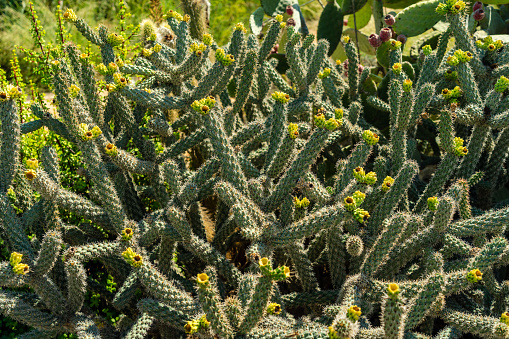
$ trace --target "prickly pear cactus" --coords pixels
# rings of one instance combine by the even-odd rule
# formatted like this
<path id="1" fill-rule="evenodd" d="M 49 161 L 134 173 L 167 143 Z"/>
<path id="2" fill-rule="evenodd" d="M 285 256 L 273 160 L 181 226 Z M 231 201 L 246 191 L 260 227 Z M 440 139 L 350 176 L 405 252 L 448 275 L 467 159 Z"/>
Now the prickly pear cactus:
<path id="1" fill-rule="evenodd" d="M 465 3 L 450 0 L 437 5 L 436 12 L 451 24 L 434 49 L 424 45 L 420 60 L 414 65 L 402 61 L 402 41 L 384 41 L 388 72 L 385 77 L 387 99 L 366 93 L 366 82 L 373 81 L 370 68 L 361 66 L 355 45 L 346 35 L 341 41 L 349 59 L 344 62 L 328 59 L 329 42 L 302 35 L 276 15 L 261 42 L 240 24 L 234 26 L 229 43 L 220 47 L 209 34 L 193 40 L 189 28 L 190 17 L 170 10 L 161 26 L 144 21 L 142 49 L 133 61 L 121 58 L 123 37 L 102 26 L 94 30 L 70 9 L 63 16 L 100 51 L 102 62 L 93 66 L 88 55 L 69 42 L 65 47 L 65 56 L 51 61 L 58 116 L 33 103 L 31 109 L 40 123 L 21 122 L 15 101 L 21 94 L 18 87 L 5 84 L 0 91 L 1 146 L 0 151 L 0 222 L 11 260 L 0 263 L 0 312 L 33 328 L 21 338 L 49 338 L 71 332 L 82 338 L 358 338 L 458 338 L 470 334 L 485 338 L 509 338 L 507 271 L 509 260 L 506 231 L 509 220 L 508 200 L 500 199 L 509 177 L 504 167 L 508 154 L 509 110 L 508 47 L 499 41 L 488 38 L 473 43 L 466 30 Z M 77 194 L 60 186 L 59 158 L 52 146 L 44 148 L 39 158 L 19 162 L 20 137 L 42 125 L 76 145 L 86 166 L 86 175 L 93 184 L 88 195 Z M 112 326 L 84 304 L 88 292 L 100 293 L 121 315 L 121 321 Z M 99 261 L 118 285 L 116 292 L 107 291 L 91 277 L 85 266 L 91 261 Z M 283 76 L 276 71 L 277 61 L 269 55 L 284 33 L 288 69 Z M 32 204 L 18 215 L 11 191 Z M 373 126 L 372 112 L 389 117 L 382 129 Z M 431 178 L 422 177 L 422 169 L 437 166 Z M 237 79 L 234 98 L 226 90 L 232 79 Z M 160 38 L 170 32 L 177 38 L 170 45 Z M 73 224 L 65 216 L 68 212 L 83 218 Z M 456 38 L 453 49 L 447 49 L 450 37 Z"/>

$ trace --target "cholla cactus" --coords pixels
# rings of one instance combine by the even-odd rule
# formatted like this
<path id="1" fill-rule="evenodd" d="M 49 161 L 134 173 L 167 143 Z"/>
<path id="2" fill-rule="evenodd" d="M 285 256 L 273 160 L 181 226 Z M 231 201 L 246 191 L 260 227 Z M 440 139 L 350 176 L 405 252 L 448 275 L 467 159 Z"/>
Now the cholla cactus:
<path id="1" fill-rule="evenodd" d="M 95 31 L 69 9 L 63 16 L 101 50 L 102 62 L 95 69 L 72 43 L 65 46 L 66 57 L 52 62 L 54 87 L 60 120 L 52 117 L 37 103 L 30 108 L 43 125 L 76 145 L 86 165 L 86 175 L 93 184 L 87 197 L 60 187 L 57 154 L 50 146 L 43 150 L 40 159 L 19 163 L 20 135 L 34 130 L 30 122 L 21 125 L 15 102 L 19 92 L 11 87 L 0 88 L 0 225 L 12 255 L 10 262 L 0 262 L 1 312 L 34 328 L 25 337 L 48 337 L 71 332 L 82 338 L 145 338 L 152 334 L 175 339 L 187 334 L 204 338 L 429 338 L 438 330 L 437 338 L 458 338 L 465 332 L 487 338 L 508 338 L 506 273 L 509 248 L 504 234 L 509 223 L 507 201 L 493 201 L 496 189 L 508 181 L 504 167 L 509 147 L 509 102 L 507 74 L 508 46 L 475 44 L 466 36 L 462 1 L 448 1 L 436 11 L 445 14 L 451 28 L 443 34 L 436 50 L 423 48 L 424 59 L 414 66 L 401 60 L 401 42 L 388 40 L 385 52 L 391 64 L 385 79 L 387 99 L 366 95 L 365 84 L 371 80 L 368 66 L 359 73 L 359 55 L 348 37 L 342 40 L 348 57 L 347 80 L 342 77 L 343 70 L 326 57 L 329 43 L 302 37 L 293 27 L 273 20 L 262 43 L 238 23 L 227 46 L 218 46 L 210 36 L 191 36 L 188 16 L 170 10 L 162 27 L 145 22 L 141 52 L 131 64 L 116 55 L 124 39 L 102 26 Z M 124 318 L 116 327 L 103 322 L 84 303 L 87 291 L 99 289 L 83 266 L 90 260 L 99 260 L 120 287 L 113 293 L 100 292 Z M 18 217 L 7 192 L 31 197 L 28 186 L 42 197 Z M 277 60 L 268 56 L 283 34 L 289 68 L 284 77 L 276 71 Z M 82 217 L 90 222 L 70 226 L 58 215 L 61 209 Z M 379 129 L 366 106 L 388 116 L 389 125 Z M 171 30 L 177 38 L 172 46 L 157 42 L 157 32 Z M 429 182 L 418 177 L 419 168 L 439 164 Z M 106 98 L 101 98 L 95 72 L 105 78 Z M 237 79 L 234 102 L 226 87 Z M 198 155 L 191 165 L 185 161 L 189 150 Z M 152 210 L 146 208 L 143 197 L 158 203 Z M 456 38 L 453 50 L 446 49 L 451 34 Z M 176 120 L 167 121 L 169 110 L 179 113 Z M 36 236 L 29 241 L 26 230 L 33 230 Z M 139 151 L 135 157 L 127 145 L 133 145 Z M 139 76 L 140 82 L 129 81 L 128 75 Z"/>

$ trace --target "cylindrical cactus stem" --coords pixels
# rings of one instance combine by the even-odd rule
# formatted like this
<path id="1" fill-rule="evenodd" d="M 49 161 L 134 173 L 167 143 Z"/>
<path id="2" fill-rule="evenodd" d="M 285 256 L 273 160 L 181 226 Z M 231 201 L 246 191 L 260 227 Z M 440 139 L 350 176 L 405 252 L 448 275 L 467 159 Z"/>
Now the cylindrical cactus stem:
<path id="1" fill-rule="evenodd" d="M 338 223 L 345 216 L 346 212 L 341 202 L 336 205 L 331 207 L 326 206 L 287 227 L 282 230 L 275 233 L 268 233 L 264 234 L 268 242 L 273 245 L 278 247 L 287 246 L 296 241 L 314 234 L 319 230 L 330 227 Z"/>
<path id="2" fill-rule="evenodd" d="M 444 298 L 442 293 L 445 286 L 444 277 L 438 270 L 430 274 L 432 275 L 424 282 L 422 289 L 416 297 L 409 303 L 410 305 L 406 319 L 405 326 L 405 330 L 411 330 L 424 320 L 425 316 L 433 312 L 435 307 L 440 305 L 440 299 Z"/>
<path id="3" fill-rule="evenodd" d="M 151 264 L 147 262 L 143 262 L 140 267 L 136 268 L 137 276 L 141 283 L 147 288 L 147 292 L 172 307 L 186 313 L 191 317 L 199 312 L 199 306 L 193 298 L 189 294 L 175 286 L 172 282 L 168 280 Z"/>
<path id="4" fill-rule="evenodd" d="M 281 91 L 288 94 L 293 97 L 295 96 L 295 92 L 285 79 L 276 70 L 268 61 L 264 61 L 264 68 L 266 68 L 268 72 L 270 79 L 275 86 Z"/>
<path id="5" fill-rule="evenodd" d="M 28 302 L 23 300 L 17 293 L 4 290 L 0 291 L 0 309 L 2 309 L 3 315 L 11 318 L 14 320 L 19 321 L 29 326 L 37 328 L 44 331 L 45 330 L 49 331 L 50 333 L 64 324 L 60 318 L 47 312 L 45 312 L 33 306 Z"/>
<path id="6" fill-rule="evenodd" d="M 145 313 L 155 318 L 164 323 L 166 323 L 180 330 L 182 330 L 189 319 L 189 315 L 176 308 L 171 307 L 161 302 L 157 301 L 153 299 L 146 298 L 139 301 L 137 305 L 141 312 Z"/>
<path id="7" fill-rule="evenodd" d="M 293 263 L 298 277 L 301 282 L 304 291 L 312 291 L 318 289 L 318 282 L 316 278 L 313 270 L 313 266 L 307 255 L 307 254 L 302 243 L 296 242 L 286 248 L 291 259 Z"/>
<path id="8" fill-rule="evenodd" d="M 488 164 L 485 169 L 485 180 L 491 183 L 492 187 L 495 187 L 500 175 L 501 171 L 509 153 L 509 127 L 503 129 L 499 134 L 496 140 L 494 149 L 491 153 Z"/>
<path id="9" fill-rule="evenodd" d="M 352 40 L 344 44 L 345 51 L 348 58 L 348 77 L 349 91 L 349 95 L 352 99 L 356 97 L 358 93 L 359 81 L 359 69 L 358 71 L 359 63 L 359 56 Z"/>
<path id="10" fill-rule="evenodd" d="M 60 232 L 52 230 L 47 232 L 42 242 L 38 257 L 35 261 L 31 274 L 38 276 L 42 276 L 48 273 L 52 268 L 58 258 L 58 255 L 61 249 L 62 241 L 62 236 Z"/>
<path id="11" fill-rule="evenodd" d="M 469 256 L 472 252 L 473 248 L 470 244 L 463 240 L 450 234 L 445 234 L 443 241 L 443 246 L 440 252 L 443 256 L 445 260 L 456 255 L 463 256 Z"/>
<path id="12" fill-rule="evenodd" d="M 21 143 L 20 132 L 20 119 L 16 107 L 16 102 L 12 99 L 4 102 L 0 102 L 0 109 L 1 133 L 2 137 L 0 157 L 0 165 L 2 169 L 0 176 L 0 192 L 4 193 L 11 184 L 19 165 L 19 152 Z"/>
<path id="13" fill-rule="evenodd" d="M 467 147 L 469 153 L 465 155 L 456 172 L 458 177 L 463 178 L 468 180 L 474 173 L 475 170 L 481 156 L 482 151 L 489 132 L 490 132 L 490 127 L 486 125 L 475 125 L 473 129 Z"/>
<path id="14" fill-rule="evenodd" d="M 259 322 L 261 318 L 265 315 L 267 306 L 271 295 L 272 295 L 273 283 L 272 278 L 262 275 L 258 277 L 258 281 L 256 285 L 250 302 L 247 307 L 246 313 L 243 320 L 239 326 L 238 333 L 241 334 L 246 334 Z"/>
<path id="15" fill-rule="evenodd" d="M 420 213 L 427 207 L 427 199 L 440 193 L 446 183 L 452 175 L 455 169 L 458 162 L 458 158 L 455 154 L 451 153 L 446 153 L 431 180 L 426 187 L 426 188 L 419 198 L 413 210 L 416 213 Z"/>
<path id="16" fill-rule="evenodd" d="M 382 317 L 381 322 L 384 329 L 384 339 L 403 339 L 405 327 L 407 309 L 399 295 L 399 288 L 398 284 L 390 283 L 388 288 L 389 292 L 389 295 L 384 297 L 382 308 Z"/>
<path id="17" fill-rule="evenodd" d="M 391 137 L 391 166 L 392 174 L 394 175 L 398 173 L 406 160 L 407 154 L 407 137 L 406 132 L 397 129 L 393 129 Z"/>
<path id="18" fill-rule="evenodd" d="M 233 106 L 232 115 L 237 115 L 242 109 L 245 105 L 248 99 L 251 88 L 253 85 L 253 81 L 255 74 L 257 68 L 256 55 L 255 51 L 249 50 L 246 55 L 244 67 L 242 68 L 242 72 L 237 90 L 237 94 Z"/>
<path id="19" fill-rule="evenodd" d="M 226 134 L 219 120 L 219 117 L 215 116 L 217 114 L 217 110 L 216 114 L 211 113 L 206 115 L 203 120 L 205 129 L 209 136 L 214 149 L 222 164 L 222 178 L 230 182 L 239 190 L 244 194 L 248 195 L 247 181 L 234 151 L 230 144 Z"/>
<path id="20" fill-rule="evenodd" d="M 478 104 L 482 102 L 478 87 L 471 68 L 470 68 L 469 64 L 464 62 L 460 62 L 457 67 L 458 73 L 458 79 L 461 85 L 461 88 L 464 93 L 469 93 L 466 96 L 468 102 L 474 104 Z"/>
<path id="21" fill-rule="evenodd" d="M 16 215 L 15 209 L 11 206 L 9 199 L 5 193 L 1 192 L 0 195 L 0 221 L 2 224 L 9 241 L 11 250 L 15 251 L 24 255 L 28 258 L 29 262 L 26 263 L 30 265 L 34 259 L 34 255 L 32 247 L 25 233 L 20 219 Z"/>
<path id="22" fill-rule="evenodd" d="M 347 275 L 347 270 L 346 266 L 347 260 L 347 256 L 345 243 L 348 236 L 342 235 L 342 228 L 338 225 L 334 225 L 327 230 L 327 255 L 331 277 L 334 288 L 339 289 L 343 284 L 346 279 Z"/>
<path id="23" fill-rule="evenodd" d="M 101 47 L 105 42 L 100 38 L 98 34 L 96 34 L 93 30 L 82 18 L 78 18 L 74 23 L 74 24 L 77 29 L 87 40 L 96 45 Z"/>
<path id="24" fill-rule="evenodd" d="M 265 169 L 267 170 L 270 166 L 277 151 L 280 147 L 282 141 L 284 137 L 283 131 L 285 130 L 285 126 L 287 118 L 287 107 L 286 102 L 281 102 L 276 100 L 274 104 L 273 116 L 271 129 L 268 149 L 267 154 L 265 160 Z M 289 97 L 287 94 L 281 93 L 285 95 Z M 273 160 L 277 162 L 277 159 Z"/>
<path id="25" fill-rule="evenodd" d="M 316 81 L 318 75 L 322 67 L 323 62 L 327 57 L 327 52 L 329 48 L 329 42 L 325 39 L 321 39 L 318 43 L 315 50 L 313 56 L 310 61 L 306 76 L 306 82 L 307 86 L 309 86 Z"/>
<path id="26" fill-rule="evenodd" d="M 429 98 L 434 95 L 435 87 L 434 83 L 424 83 L 419 87 L 415 86 L 415 98 L 409 122 L 411 124 L 416 121 L 425 110 L 429 103 Z"/>
<path id="27" fill-rule="evenodd" d="M 233 334 L 233 331 L 225 314 L 223 308 L 220 303 L 219 293 L 216 286 L 209 280 L 209 276 L 205 273 L 200 273 L 197 278 L 198 288 L 198 297 L 202 306 L 202 307 L 206 314 L 207 320 L 210 321 L 212 328 L 216 334 L 223 338 L 232 338 Z M 207 271 L 213 269 L 208 266 Z"/>
<path id="28" fill-rule="evenodd" d="M 279 37 L 281 30 L 280 26 L 280 22 L 274 20 L 265 35 L 264 40 L 259 50 L 258 55 L 258 63 L 261 64 L 266 60 L 270 53 L 274 45 L 277 41 Z"/>
<path id="29" fill-rule="evenodd" d="M 463 15 L 450 15 L 450 27 L 449 29 L 456 40 L 456 44 L 457 48 L 470 52 L 473 56 L 470 62 L 472 64 L 472 68 L 477 75 L 481 75 L 487 68 L 482 64 L 481 59 L 478 53 L 478 50 L 475 46 L 473 40 L 469 38 L 469 33 L 466 28 L 467 26 L 465 23 Z"/>
<path id="30" fill-rule="evenodd" d="M 455 183 L 451 186 L 447 192 L 447 195 L 451 196 L 455 201 L 458 210 L 460 214 L 460 219 L 470 219 L 472 216 L 470 201 L 470 195 L 468 182 L 464 179 L 460 179 Z"/>
<path id="31" fill-rule="evenodd" d="M 360 270 L 366 275 L 371 276 L 375 273 L 376 269 L 382 262 L 387 254 L 391 251 L 394 246 L 400 242 L 399 240 L 407 226 L 407 219 L 410 217 L 406 214 L 397 214 L 389 219 L 385 220 L 382 228 L 378 237 L 366 255 Z"/>
<path id="32" fill-rule="evenodd" d="M 446 308 L 445 310 L 441 312 L 441 317 L 446 323 L 463 332 L 464 333 L 469 333 L 483 337 L 493 337 L 498 326 L 502 325 L 506 327 L 508 326 L 502 323 L 498 318 L 470 314 Z"/>
<path id="33" fill-rule="evenodd" d="M 270 164 L 268 164 L 266 172 L 267 176 L 271 178 L 277 178 L 282 172 L 288 164 L 288 161 L 291 157 L 293 153 L 295 146 L 296 137 L 294 129 L 290 129 L 297 124 L 290 124 L 275 154 Z M 266 162 L 267 164 L 269 154 L 266 158 Z M 283 126 L 280 127 L 284 128 Z"/>
<path id="34" fill-rule="evenodd" d="M 399 202 L 405 195 L 415 175 L 417 174 L 418 168 L 417 164 L 413 161 L 407 159 L 404 163 L 389 190 L 385 195 L 384 199 L 379 203 L 369 221 L 368 226 L 371 233 L 376 234 L 383 220 L 391 214 L 397 207 Z"/>
<path id="35" fill-rule="evenodd" d="M 146 338 L 151 327 L 155 319 L 156 318 L 152 316 L 144 313 L 142 313 L 136 320 L 135 322 L 129 330 L 126 335 L 125 339 L 141 339 Z"/>
<path id="36" fill-rule="evenodd" d="M 67 275 L 68 287 L 68 295 L 67 299 L 69 308 L 67 311 L 73 313 L 78 311 L 82 308 L 87 290 L 86 275 L 85 271 L 82 264 L 74 259 L 70 259 L 65 265 Z"/>
<path id="37" fill-rule="evenodd" d="M 318 129 L 313 133 L 302 151 L 301 151 L 280 180 L 270 195 L 265 202 L 265 211 L 272 211 L 282 203 L 285 196 L 290 193 L 294 186 L 296 181 L 300 174 L 306 171 L 312 163 L 324 145 L 330 132 L 325 129 Z"/>
<path id="38" fill-rule="evenodd" d="M 114 297 L 112 301 L 113 305 L 117 308 L 122 309 L 127 306 L 130 301 L 135 297 L 135 292 L 139 287 L 139 283 L 137 277 L 137 273 L 133 270 L 125 280 L 120 288 L 118 288 L 117 292 Z"/>
<path id="39" fill-rule="evenodd" d="M 369 145 L 364 141 L 360 141 L 355 147 L 345 162 L 338 163 L 337 168 L 338 172 L 340 175 L 337 180 L 334 188 L 336 199 L 341 198 L 339 196 L 342 192 L 347 186 L 351 180 L 353 176 L 353 172 L 355 168 L 364 166 L 368 159 L 372 151 L 373 146 Z"/>

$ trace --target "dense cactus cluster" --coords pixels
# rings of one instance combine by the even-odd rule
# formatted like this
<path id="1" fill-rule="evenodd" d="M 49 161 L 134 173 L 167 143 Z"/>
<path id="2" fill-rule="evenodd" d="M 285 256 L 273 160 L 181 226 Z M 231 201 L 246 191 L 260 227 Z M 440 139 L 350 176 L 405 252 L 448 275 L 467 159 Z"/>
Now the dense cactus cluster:
<path id="1" fill-rule="evenodd" d="M 1 145 L 0 154 L 0 224 L 11 255 L 9 262 L 0 263 L 0 313 L 34 328 L 18 338 L 49 338 L 62 333 L 74 333 L 80 338 L 176 338 L 190 336 L 205 338 L 339 338 L 344 339 L 461 338 L 466 332 L 484 338 L 509 338 L 508 281 L 509 248 L 505 234 L 509 219 L 508 200 L 499 199 L 509 176 L 504 166 L 509 148 L 509 47 L 488 37 L 476 42 L 468 36 L 464 2 L 449 0 L 436 9 L 450 25 L 435 50 L 425 45 L 416 64 L 402 61 L 402 41 L 376 36 L 377 54 L 387 60 L 387 69 L 360 67 L 358 51 L 347 36 L 341 40 L 348 57 L 344 79 L 344 63 L 328 59 L 329 42 L 302 35 L 278 15 L 271 22 L 262 42 L 237 23 L 228 44 L 220 47 L 208 33 L 199 40 L 191 36 L 190 17 L 170 10 L 161 27 L 144 20 L 141 30 L 142 50 L 132 62 L 115 52 L 125 39 L 101 26 L 96 31 L 69 9 L 62 16 L 101 51 L 102 62 L 93 66 L 88 55 L 69 42 L 65 47 L 65 56 L 51 61 L 58 117 L 35 103 L 30 109 L 40 120 L 21 123 L 14 100 L 22 93 L 13 85 L 0 90 Z M 39 159 L 19 161 L 20 136 L 44 126 L 78 146 L 92 185 L 86 198 L 60 186 L 59 160 L 54 148 L 44 147 Z M 115 326 L 107 323 L 83 304 L 88 291 L 100 292 L 122 316 Z M 92 279 L 84 267 L 91 259 L 100 262 L 120 287 L 112 294 Z M 276 70 L 278 59 L 269 58 L 276 43 L 283 44 L 288 68 L 283 75 Z M 61 211 L 82 217 L 80 224 L 69 224 Z M 432 178 L 418 175 L 436 164 Z M 14 207 L 23 203 L 23 213 L 18 216 Z M 16 192 L 14 205 L 8 194 Z M 382 79 L 375 88 L 373 78 Z"/>

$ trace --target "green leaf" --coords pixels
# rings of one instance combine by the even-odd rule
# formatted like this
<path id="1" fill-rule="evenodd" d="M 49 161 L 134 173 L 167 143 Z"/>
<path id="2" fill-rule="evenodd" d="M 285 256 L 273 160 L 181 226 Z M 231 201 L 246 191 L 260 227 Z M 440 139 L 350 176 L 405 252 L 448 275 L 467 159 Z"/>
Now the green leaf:
<path id="1" fill-rule="evenodd" d="M 379 64 L 386 68 L 390 67 L 389 66 L 390 61 L 389 52 L 390 43 L 388 42 L 383 42 L 381 46 L 377 48 L 376 53 L 377 60 Z"/>
<path id="2" fill-rule="evenodd" d="M 272 17 L 278 14 L 281 14 L 285 12 L 287 6 L 290 6 L 298 2 L 295 0 L 260 0 L 262 6 L 266 14 Z"/>
<path id="3" fill-rule="evenodd" d="M 328 2 L 321 14 L 318 25 L 317 36 L 317 40 L 324 39 L 328 40 L 330 45 L 328 53 L 328 56 L 332 55 L 339 43 L 341 38 L 343 27 L 343 15 L 341 7 L 334 1 L 332 2 Z"/>
<path id="4" fill-rule="evenodd" d="M 438 0 L 428 0 L 413 5 L 406 8 L 400 12 L 395 17 L 396 21 L 393 27 L 394 31 L 398 34 L 403 34 L 409 37 L 420 35 L 433 27 L 436 23 L 442 19 L 442 16 L 436 13 L 435 10 L 440 1 Z"/>
<path id="5" fill-rule="evenodd" d="M 355 23 L 356 25 L 358 30 L 366 26 L 369 22 L 371 18 L 372 10 L 371 12 L 371 7 L 367 2 L 360 10 L 355 13 L 355 21 L 354 18 L 354 14 L 350 15 L 348 21 L 348 27 L 355 28 Z"/>
<path id="6" fill-rule="evenodd" d="M 367 3 L 367 0 L 342 0 L 341 8 L 342 8 L 344 16 L 345 15 L 354 13 L 354 7 L 356 12 L 360 11 Z"/>
<path id="7" fill-rule="evenodd" d="M 394 9 L 402 9 L 419 2 L 419 0 L 384 0 L 383 2 L 384 6 Z"/>
<path id="8" fill-rule="evenodd" d="M 253 12 L 250 16 L 249 22 L 251 30 L 254 35 L 258 35 L 260 34 L 262 30 L 262 26 L 264 15 L 265 13 L 263 8 L 259 7 L 258 9 Z"/>
<path id="9" fill-rule="evenodd" d="M 505 22 L 499 14 L 496 9 L 491 6 L 486 6 L 484 9 L 485 13 L 485 17 L 480 23 L 481 28 L 487 30 L 488 35 L 498 34 L 502 34 L 507 33 L 506 28 Z"/>

